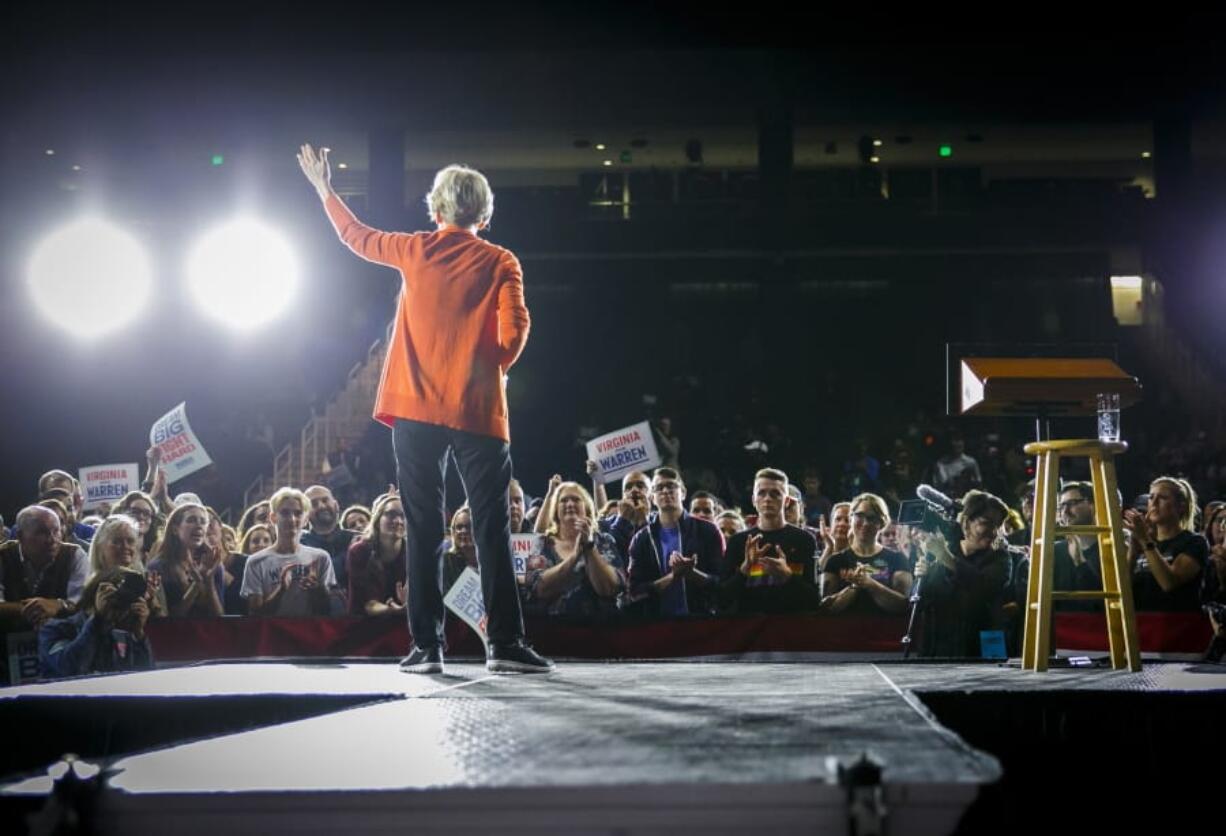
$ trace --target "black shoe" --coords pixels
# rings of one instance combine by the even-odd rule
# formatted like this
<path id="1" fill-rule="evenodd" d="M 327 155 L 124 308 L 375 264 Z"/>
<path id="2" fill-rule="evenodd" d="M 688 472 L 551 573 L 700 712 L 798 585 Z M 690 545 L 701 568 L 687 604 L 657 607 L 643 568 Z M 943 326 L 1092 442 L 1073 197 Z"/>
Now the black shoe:
<path id="1" fill-rule="evenodd" d="M 491 643 L 487 659 L 486 670 L 496 673 L 551 673 L 555 668 L 554 663 L 538 654 L 521 640 L 510 644 L 497 645 Z"/>
<path id="2" fill-rule="evenodd" d="M 440 674 L 444 672 L 443 654 L 440 647 L 424 648 L 414 646 L 408 655 L 400 662 L 399 667 L 402 672 L 426 674 Z"/>

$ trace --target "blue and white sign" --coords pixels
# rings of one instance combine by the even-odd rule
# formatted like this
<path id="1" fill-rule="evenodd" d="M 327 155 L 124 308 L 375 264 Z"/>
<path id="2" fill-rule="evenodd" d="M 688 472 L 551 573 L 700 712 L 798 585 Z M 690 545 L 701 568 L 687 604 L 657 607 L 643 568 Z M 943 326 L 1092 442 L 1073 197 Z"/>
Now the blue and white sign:
<path id="1" fill-rule="evenodd" d="M 479 635 L 483 643 L 488 646 L 487 617 L 483 600 L 480 577 L 471 567 L 466 567 L 444 598 L 444 604 Z"/>
<path id="2" fill-rule="evenodd" d="M 107 503 L 114 503 L 130 492 L 139 488 L 140 484 L 138 465 L 134 463 L 124 464 L 98 465 L 79 469 L 79 482 L 83 497 L 83 510 L 90 510 Z"/>
<path id="3" fill-rule="evenodd" d="M 528 562 L 531 557 L 541 555 L 543 536 L 539 534 L 528 533 L 524 534 L 512 534 L 510 538 L 512 559 L 517 582 L 523 584 L 526 578 Z"/>
<path id="4" fill-rule="evenodd" d="M 648 471 L 662 464 L 649 423 L 645 421 L 637 424 L 599 437 L 588 442 L 586 446 L 588 458 L 597 463 L 599 469 L 597 475 L 603 483 L 620 480 L 626 473 L 633 471 Z"/>
<path id="5" fill-rule="evenodd" d="M 150 435 L 150 443 L 162 449 L 161 466 L 166 471 L 167 482 L 171 483 L 211 465 L 212 461 L 191 428 L 187 418 L 185 401 L 159 419 L 152 427 Z"/>

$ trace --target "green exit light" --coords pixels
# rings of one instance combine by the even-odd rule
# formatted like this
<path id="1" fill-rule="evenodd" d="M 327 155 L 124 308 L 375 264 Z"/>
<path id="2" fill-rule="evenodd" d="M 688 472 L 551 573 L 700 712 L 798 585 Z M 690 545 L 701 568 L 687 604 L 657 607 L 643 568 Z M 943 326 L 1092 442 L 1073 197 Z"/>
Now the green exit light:
<path id="1" fill-rule="evenodd" d="M 619 159 L 621 163 L 628 164 L 632 163 L 632 152 L 628 150 L 622 150 L 619 155 Z"/>
<path id="2" fill-rule="evenodd" d="M 216 154 L 211 157 L 211 162 L 213 166 L 219 166 L 223 165 L 224 161 L 224 156 L 220 154 Z"/>
<path id="3" fill-rule="evenodd" d="M 942 145 L 939 149 L 939 155 L 942 157 L 951 157 L 953 152 L 952 151 L 952 147 L 948 145 Z"/>

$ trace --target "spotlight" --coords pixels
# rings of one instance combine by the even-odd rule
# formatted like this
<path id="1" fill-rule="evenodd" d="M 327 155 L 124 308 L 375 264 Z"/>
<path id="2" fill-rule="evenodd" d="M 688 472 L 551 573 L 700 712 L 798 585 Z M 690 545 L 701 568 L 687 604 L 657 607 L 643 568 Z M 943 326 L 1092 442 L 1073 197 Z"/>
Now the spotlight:
<path id="1" fill-rule="evenodd" d="M 35 248 L 28 268 L 28 282 L 35 305 L 41 313 L 62 327 L 83 338 L 92 339 L 128 324 L 146 304 L 152 287 L 152 273 L 149 260 L 142 245 L 130 234 L 100 219 L 85 217 L 46 235 Z"/>
<path id="2" fill-rule="evenodd" d="M 268 322 L 280 314 L 295 296 L 298 282 L 296 259 L 288 243 L 274 230 L 254 219 L 240 218 L 224 224 L 204 234 L 191 249 L 187 264 L 188 283 L 193 297 L 205 312 L 229 326 L 242 330 Z"/>

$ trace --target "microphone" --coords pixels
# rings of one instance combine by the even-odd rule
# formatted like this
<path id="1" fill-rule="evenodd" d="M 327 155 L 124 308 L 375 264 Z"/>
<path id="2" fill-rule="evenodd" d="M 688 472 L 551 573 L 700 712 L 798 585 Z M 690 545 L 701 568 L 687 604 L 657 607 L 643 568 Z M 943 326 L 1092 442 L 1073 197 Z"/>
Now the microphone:
<path id="1" fill-rule="evenodd" d="M 919 498 L 940 509 L 952 517 L 962 512 L 962 504 L 960 500 L 953 499 L 929 485 L 925 484 L 919 484 L 916 489 L 916 493 Z"/>

